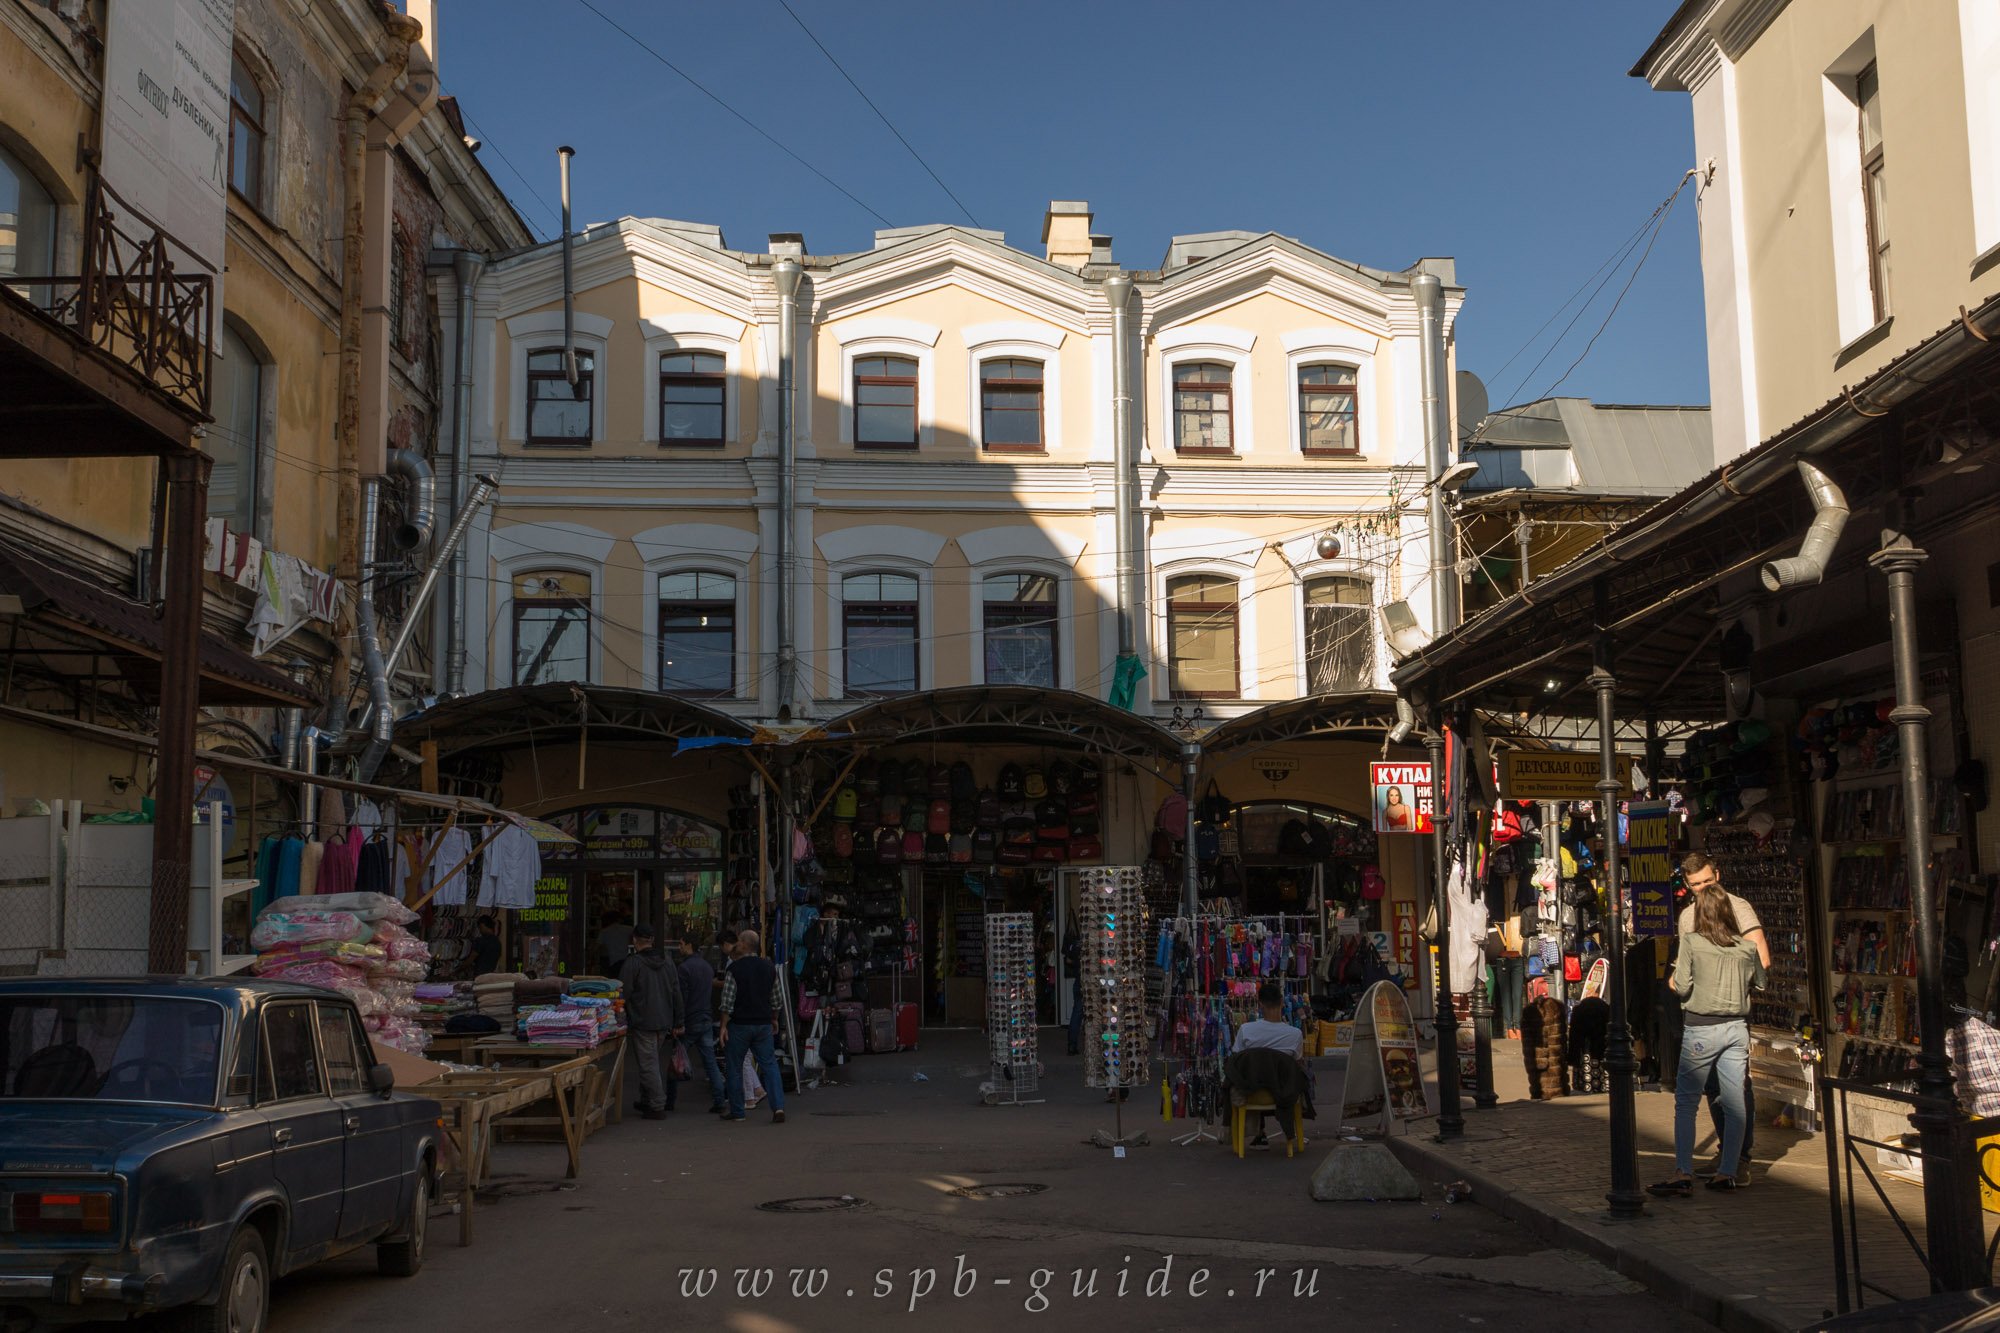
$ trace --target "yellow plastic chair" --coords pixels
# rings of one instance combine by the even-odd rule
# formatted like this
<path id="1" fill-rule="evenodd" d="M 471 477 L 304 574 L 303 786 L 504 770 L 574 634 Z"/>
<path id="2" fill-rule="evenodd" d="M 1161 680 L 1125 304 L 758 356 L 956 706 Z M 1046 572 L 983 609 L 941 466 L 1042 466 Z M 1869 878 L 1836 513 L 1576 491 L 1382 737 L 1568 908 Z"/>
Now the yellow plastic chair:
<path id="1" fill-rule="evenodd" d="M 1236 1156 L 1240 1158 L 1245 1156 L 1248 1135 L 1247 1128 L 1250 1114 L 1264 1112 L 1278 1113 L 1278 1108 L 1268 1093 L 1253 1094 L 1247 1100 L 1239 1094 L 1232 1093 L 1231 1143 Z M 1292 1133 L 1284 1139 L 1287 1158 L 1293 1157 L 1295 1149 L 1303 1153 L 1305 1146 L 1302 1107 L 1296 1107 L 1295 1112 L 1296 1123 Z"/>

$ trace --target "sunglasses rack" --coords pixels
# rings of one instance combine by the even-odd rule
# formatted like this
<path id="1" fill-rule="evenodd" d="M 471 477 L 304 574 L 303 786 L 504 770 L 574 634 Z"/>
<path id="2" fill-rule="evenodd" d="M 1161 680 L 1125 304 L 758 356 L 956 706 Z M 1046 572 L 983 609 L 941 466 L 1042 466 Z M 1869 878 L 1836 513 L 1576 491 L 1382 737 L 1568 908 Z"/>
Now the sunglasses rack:
<path id="1" fill-rule="evenodd" d="M 1145 1085 L 1148 1075 L 1146 980 L 1147 946 L 1141 871 L 1134 866 L 1085 869 L 1080 876 L 1080 922 L 1083 934 L 1082 970 L 1088 1086 L 1113 1089 Z"/>
<path id="2" fill-rule="evenodd" d="M 1034 915 L 1009 912 L 984 915 L 988 1041 L 992 1078 L 982 1089 L 987 1105 L 1039 1104 L 1039 1072 L 1036 1002 L 1037 983 Z"/>

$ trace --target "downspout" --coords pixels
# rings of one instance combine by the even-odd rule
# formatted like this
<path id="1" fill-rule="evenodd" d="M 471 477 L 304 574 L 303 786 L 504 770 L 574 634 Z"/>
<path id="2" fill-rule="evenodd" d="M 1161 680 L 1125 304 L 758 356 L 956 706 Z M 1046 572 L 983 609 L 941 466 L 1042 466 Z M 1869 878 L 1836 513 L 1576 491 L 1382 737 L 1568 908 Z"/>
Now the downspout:
<path id="1" fill-rule="evenodd" d="M 794 602 L 796 579 L 796 432 L 795 419 L 797 294 L 803 268 L 795 258 L 783 257 L 772 265 L 772 276 L 779 296 L 778 511 L 775 539 L 777 574 L 776 587 L 778 719 L 787 722 L 793 716 L 797 681 Z"/>
<path id="2" fill-rule="evenodd" d="M 1433 637 L 1440 637 L 1458 625 L 1459 597 L 1453 535 L 1441 479 L 1450 465 L 1451 433 L 1443 379 L 1446 356 L 1444 343 L 1442 282 L 1435 274 L 1419 272 L 1410 278 L 1418 311 L 1422 421 L 1426 433 L 1428 549 L 1432 588 Z"/>
<path id="3" fill-rule="evenodd" d="M 364 170 L 368 119 L 380 111 L 409 61 L 411 45 L 422 37 L 422 24 L 394 10 L 380 14 L 389 42 L 389 53 L 345 104 L 343 113 L 342 178 L 345 195 L 342 243 L 337 446 L 337 579 L 353 589 L 357 603 L 361 594 L 361 556 L 357 538 L 362 519 L 359 423 L 360 417 L 365 223 Z M 341 602 L 326 720 L 335 728 L 343 724 L 352 671 L 347 645 L 354 628 L 348 602 Z"/>
<path id="4" fill-rule="evenodd" d="M 1137 615 L 1142 599 L 1137 588 L 1137 555 L 1134 538 L 1137 503 L 1137 460 L 1132 446 L 1129 350 L 1129 302 L 1133 285 L 1130 277 L 1121 273 L 1105 279 L 1104 290 L 1112 315 L 1112 378 L 1114 473 L 1115 581 L 1118 658 L 1130 658 L 1138 653 Z"/>
<path id="5" fill-rule="evenodd" d="M 563 362 L 566 379 L 574 393 L 579 380 L 574 348 L 573 307 L 573 244 L 571 220 L 570 164 L 575 152 L 572 147 L 565 145 L 558 148 L 560 180 L 562 292 L 563 302 Z"/>
<path id="6" fill-rule="evenodd" d="M 413 503 L 403 522 L 392 535 L 392 542 L 401 551 L 417 551 L 428 545 L 435 527 L 437 502 L 437 489 L 434 471 L 429 463 L 413 449 L 390 447 L 387 452 L 387 470 L 390 475 L 400 476 L 411 484 Z"/>
<path id="7" fill-rule="evenodd" d="M 1399 693 L 1395 699 L 1395 709 L 1396 721 L 1388 733 L 1387 737 L 1388 743 L 1401 744 L 1408 740 L 1417 725 L 1413 705 Z"/>
<path id="8" fill-rule="evenodd" d="M 472 312 L 478 286 L 486 266 L 485 256 L 461 249 L 452 257 L 457 289 L 457 309 L 454 350 L 454 420 L 450 498 L 450 512 L 455 516 L 465 511 L 471 451 L 473 386 L 473 355 Z M 447 635 L 443 689 L 447 697 L 463 694 L 467 649 L 468 568 L 462 545 L 452 548 L 447 597 Z"/>
<path id="9" fill-rule="evenodd" d="M 358 769 L 360 781 L 369 781 L 378 762 L 393 735 L 394 718 L 388 669 L 384 660 L 374 603 L 375 552 L 378 533 L 381 486 L 380 478 L 370 477 L 363 484 L 363 509 L 360 539 L 364 563 L 357 608 L 357 631 L 370 701 L 366 716 L 370 730 L 370 741 Z"/>
<path id="10" fill-rule="evenodd" d="M 1842 489 L 1823 471 L 1808 461 L 1799 459 L 1797 466 L 1815 509 L 1815 515 L 1805 535 L 1798 555 L 1765 562 L 1761 570 L 1761 580 L 1767 591 L 1776 592 L 1787 588 L 1820 584 L 1849 517 L 1849 508 Z"/>
<path id="11" fill-rule="evenodd" d="M 318 770 L 320 746 L 323 734 L 318 727 L 308 726 L 303 729 L 300 741 L 300 761 L 298 767 L 308 780 L 300 784 L 300 810 L 301 836 L 308 841 L 316 839 L 319 787 L 309 780 Z"/>
<path id="12" fill-rule="evenodd" d="M 1517 517 L 1517 523 L 1515 531 L 1519 562 L 1519 590 L 1525 590 L 1531 582 L 1531 556 L 1533 524 L 1522 511 Z"/>

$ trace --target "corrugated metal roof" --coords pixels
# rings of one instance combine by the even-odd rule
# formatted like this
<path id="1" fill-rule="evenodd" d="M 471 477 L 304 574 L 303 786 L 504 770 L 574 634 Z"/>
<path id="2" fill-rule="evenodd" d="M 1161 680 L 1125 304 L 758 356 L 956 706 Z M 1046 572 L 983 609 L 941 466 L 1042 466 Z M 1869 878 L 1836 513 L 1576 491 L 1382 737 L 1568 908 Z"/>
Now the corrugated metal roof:
<path id="1" fill-rule="evenodd" d="M 1714 461 L 1709 410 L 1705 407 L 1596 404 L 1587 399 L 1565 397 L 1539 400 L 1493 414 L 1464 453 L 1482 469 L 1467 488 L 1468 494 L 1515 488 L 1574 489 L 1597 495 L 1647 497 L 1672 495 L 1711 469 Z"/>

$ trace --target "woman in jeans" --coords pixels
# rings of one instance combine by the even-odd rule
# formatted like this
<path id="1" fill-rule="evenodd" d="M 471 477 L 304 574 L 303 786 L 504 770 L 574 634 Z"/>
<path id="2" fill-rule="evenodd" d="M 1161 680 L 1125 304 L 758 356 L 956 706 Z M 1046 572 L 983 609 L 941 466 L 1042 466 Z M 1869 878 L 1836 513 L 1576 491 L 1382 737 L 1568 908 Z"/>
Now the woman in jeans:
<path id="1" fill-rule="evenodd" d="M 1719 887 L 1697 896 L 1692 932 L 1682 935 L 1670 984 L 1682 1003 L 1684 1031 L 1677 1077 L 1675 1133 L 1677 1177 L 1648 1187 L 1658 1197 L 1691 1197 L 1696 1118 L 1712 1069 L 1718 1077 L 1723 1118 L 1720 1162 L 1738 1163 L 1746 1122 L 1744 1089 L 1748 1066 L 1750 991 L 1765 984 L 1765 972 L 1755 945 L 1738 934 L 1733 906 Z M 1738 1187 L 1733 1172 L 1717 1174 L 1707 1185 L 1710 1190 L 1732 1191 Z"/>

